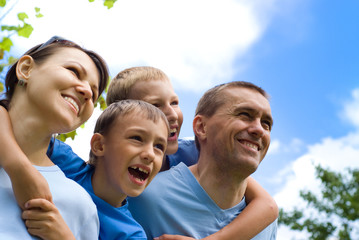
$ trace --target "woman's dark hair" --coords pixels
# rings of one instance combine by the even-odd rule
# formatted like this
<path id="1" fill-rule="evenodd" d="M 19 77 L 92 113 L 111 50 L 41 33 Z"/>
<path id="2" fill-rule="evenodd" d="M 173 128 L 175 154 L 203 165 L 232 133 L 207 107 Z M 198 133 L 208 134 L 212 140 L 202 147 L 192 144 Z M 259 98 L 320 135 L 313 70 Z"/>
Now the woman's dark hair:
<path id="1" fill-rule="evenodd" d="M 71 41 L 55 36 L 48 41 L 42 44 L 37 45 L 32 48 L 23 54 L 31 56 L 36 63 L 39 64 L 43 63 L 49 57 L 55 53 L 61 48 L 67 47 L 71 48 L 75 48 L 80 50 L 87 54 L 92 60 L 94 62 L 99 73 L 99 97 L 105 89 L 108 83 L 109 79 L 109 74 L 108 67 L 103 58 L 96 53 L 92 51 L 83 48 Z M 5 99 L 0 100 L 0 104 L 6 108 L 8 108 L 10 102 L 14 93 L 15 87 L 18 82 L 18 79 L 16 75 L 16 68 L 19 61 L 16 61 L 9 70 L 6 75 L 5 82 L 5 87 L 6 91 L 5 95 Z"/>

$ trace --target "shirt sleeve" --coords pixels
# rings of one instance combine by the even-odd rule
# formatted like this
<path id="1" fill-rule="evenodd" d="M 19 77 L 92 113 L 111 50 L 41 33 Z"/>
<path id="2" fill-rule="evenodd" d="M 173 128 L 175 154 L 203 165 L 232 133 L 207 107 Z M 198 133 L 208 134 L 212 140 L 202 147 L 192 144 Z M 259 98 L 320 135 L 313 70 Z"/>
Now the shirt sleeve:
<path id="1" fill-rule="evenodd" d="M 81 178 L 82 178 L 86 171 L 86 166 L 87 166 L 86 162 L 75 153 L 73 151 L 71 147 L 65 143 L 57 139 L 53 138 L 50 143 L 47 153 L 48 156 L 52 161 L 55 164 L 64 172 L 67 177 L 76 181 Z"/>

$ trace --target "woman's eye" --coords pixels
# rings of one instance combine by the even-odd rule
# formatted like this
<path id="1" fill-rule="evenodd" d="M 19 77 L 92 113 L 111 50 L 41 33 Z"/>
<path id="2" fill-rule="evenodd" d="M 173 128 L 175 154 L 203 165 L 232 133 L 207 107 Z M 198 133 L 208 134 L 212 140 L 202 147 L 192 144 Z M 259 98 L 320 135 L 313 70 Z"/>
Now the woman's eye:
<path id="1" fill-rule="evenodd" d="M 72 72 L 79 78 L 80 77 L 80 73 L 79 72 L 76 68 L 70 67 L 67 69 Z"/>
<path id="2" fill-rule="evenodd" d="M 92 90 L 92 98 L 94 103 L 97 99 L 97 94 L 96 96 L 95 91 Z"/>

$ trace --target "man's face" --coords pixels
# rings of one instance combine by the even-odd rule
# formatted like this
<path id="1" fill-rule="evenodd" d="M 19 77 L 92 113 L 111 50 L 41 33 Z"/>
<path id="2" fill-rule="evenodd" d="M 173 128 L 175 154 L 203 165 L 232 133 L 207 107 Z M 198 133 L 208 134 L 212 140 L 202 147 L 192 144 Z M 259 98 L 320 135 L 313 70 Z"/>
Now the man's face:
<path id="1" fill-rule="evenodd" d="M 270 133 L 273 122 L 272 118 L 270 105 L 267 99 L 257 91 L 250 89 L 239 87 L 224 89 L 222 94 L 226 96 L 227 102 L 218 109 L 214 115 L 206 120 L 206 129 L 207 133 L 206 137 L 207 149 L 217 162 L 218 166 L 233 170 L 240 169 L 241 173 L 249 175 L 255 171 L 267 152 L 270 142 Z"/>

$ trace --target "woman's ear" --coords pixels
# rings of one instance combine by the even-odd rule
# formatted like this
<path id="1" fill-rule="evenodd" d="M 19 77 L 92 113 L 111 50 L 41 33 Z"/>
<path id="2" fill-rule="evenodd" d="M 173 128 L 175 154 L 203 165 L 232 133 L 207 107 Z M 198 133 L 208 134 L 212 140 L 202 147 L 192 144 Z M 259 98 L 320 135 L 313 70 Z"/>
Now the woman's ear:
<path id="1" fill-rule="evenodd" d="M 199 141 L 205 141 L 205 140 L 207 137 L 207 127 L 206 122 L 207 118 L 206 117 L 201 115 L 196 115 L 193 121 L 193 130 L 195 135 Z"/>
<path id="2" fill-rule="evenodd" d="M 23 55 L 18 61 L 16 68 L 16 74 L 18 79 L 22 79 L 26 81 L 29 79 L 31 72 L 35 64 L 35 63 L 32 57 L 28 55 Z"/>
<path id="3" fill-rule="evenodd" d="M 91 140 L 90 145 L 91 143 L 91 150 L 94 155 L 98 157 L 104 156 L 105 150 L 105 138 L 102 134 L 98 133 L 96 133 L 92 136 Z"/>

